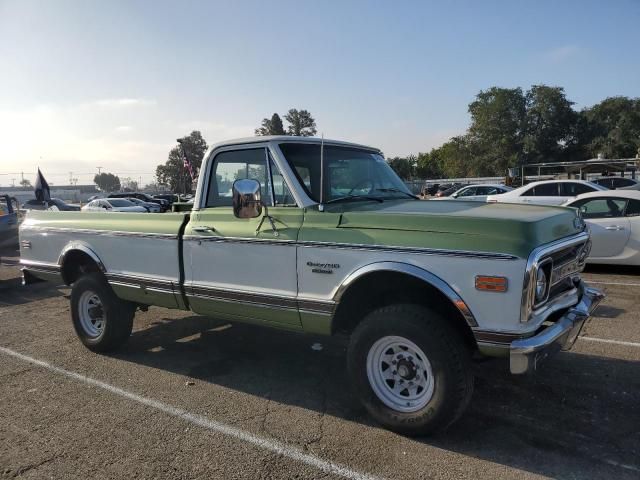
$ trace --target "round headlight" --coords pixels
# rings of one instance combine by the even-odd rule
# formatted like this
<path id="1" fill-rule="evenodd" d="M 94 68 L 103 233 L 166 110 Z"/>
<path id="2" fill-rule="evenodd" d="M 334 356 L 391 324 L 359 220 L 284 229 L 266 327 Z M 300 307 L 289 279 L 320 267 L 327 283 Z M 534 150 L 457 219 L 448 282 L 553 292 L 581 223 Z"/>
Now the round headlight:
<path id="1" fill-rule="evenodd" d="M 540 268 L 537 272 L 536 277 L 535 299 L 537 303 L 538 302 L 543 300 L 547 290 L 547 276 L 544 269 Z"/>

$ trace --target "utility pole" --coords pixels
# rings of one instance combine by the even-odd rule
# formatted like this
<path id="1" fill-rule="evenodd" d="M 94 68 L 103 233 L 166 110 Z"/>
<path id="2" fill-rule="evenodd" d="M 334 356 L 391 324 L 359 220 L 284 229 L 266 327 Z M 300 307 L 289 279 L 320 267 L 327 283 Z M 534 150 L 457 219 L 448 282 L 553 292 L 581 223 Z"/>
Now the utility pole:
<path id="1" fill-rule="evenodd" d="M 15 187 L 15 180 L 17 179 L 13 178 L 10 180 L 12 181 L 12 185 L 10 186 Z"/>
<path id="2" fill-rule="evenodd" d="M 98 171 L 98 175 L 102 174 L 101 173 L 101 169 L 105 167 L 99 166 L 96 167 Z"/>

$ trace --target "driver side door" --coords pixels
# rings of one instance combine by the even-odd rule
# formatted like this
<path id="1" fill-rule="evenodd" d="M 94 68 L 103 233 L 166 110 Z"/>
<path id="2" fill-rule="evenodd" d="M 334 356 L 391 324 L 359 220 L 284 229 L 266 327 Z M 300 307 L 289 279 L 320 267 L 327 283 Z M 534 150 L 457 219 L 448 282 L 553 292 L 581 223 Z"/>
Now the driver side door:
<path id="1" fill-rule="evenodd" d="M 204 205 L 193 212 L 185 232 L 185 264 L 187 293 L 191 309 L 197 313 L 229 320 L 255 323 L 266 322 L 298 329 L 301 325 L 297 305 L 296 243 L 303 218 L 303 209 L 298 207 L 287 193 L 288 188 L 266 146 L 254 145 L 244 148 L 227 149 L 216 154 L 207 173 L 208 183 L 204 188 Z M 260 216 L 253 218 L 236 218 L 232 205 L 232 182 L 242 179 L 253 179 L 260 182 L 262 201 L 267 207 Z M 264 215 L 268 212 L 273 219 L 275 231 Z"/>

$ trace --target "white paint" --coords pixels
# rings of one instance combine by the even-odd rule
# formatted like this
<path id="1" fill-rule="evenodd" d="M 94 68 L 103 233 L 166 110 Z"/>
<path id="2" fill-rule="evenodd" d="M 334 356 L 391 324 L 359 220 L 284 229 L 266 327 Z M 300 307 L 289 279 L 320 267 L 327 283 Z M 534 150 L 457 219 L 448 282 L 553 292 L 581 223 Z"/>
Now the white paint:
<path id="1" fill-rule="evenodd" d="M 236 427 L 204 417 L 150 398 L 142 396 L 78 373 L 61 368 L 1 346 L 0 352 L 12 357 L 69 378 L 107 391 L 113 394 L 157 410 L 208 430 L 228 436 L 282 456 L 318 469 L 323 472 L 338 475 L 351 480 L 383 480 L 379 477 L 358 472 L 340 464 L 325 460 L 279 441 L 259 436 Z"/>
<path id="2" fill-rule="evenodd" d="M 604 343 L 635 347 L 640 347 L 640 343 L 634 342 L 623 341 L 615 340 L 604 339 L 593 337 L 581 336 L 580 339 L 586 340 L 588 341 Z"/>

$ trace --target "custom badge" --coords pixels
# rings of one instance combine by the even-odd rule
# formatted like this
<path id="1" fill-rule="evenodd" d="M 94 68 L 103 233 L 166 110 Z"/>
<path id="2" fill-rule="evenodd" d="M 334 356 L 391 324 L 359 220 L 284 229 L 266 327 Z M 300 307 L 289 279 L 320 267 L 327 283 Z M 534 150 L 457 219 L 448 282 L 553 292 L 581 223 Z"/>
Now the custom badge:
<path id="1" fill-rule="evenodd" d="M 312 262 L 310 261 L 305 264 L 309 267 L 311 267 L 311 272 L 313 273 L 328 274 L 332 274 L 334 270 L 340 268 L 340 264 L 330 263 L 324 263 Z"/>

